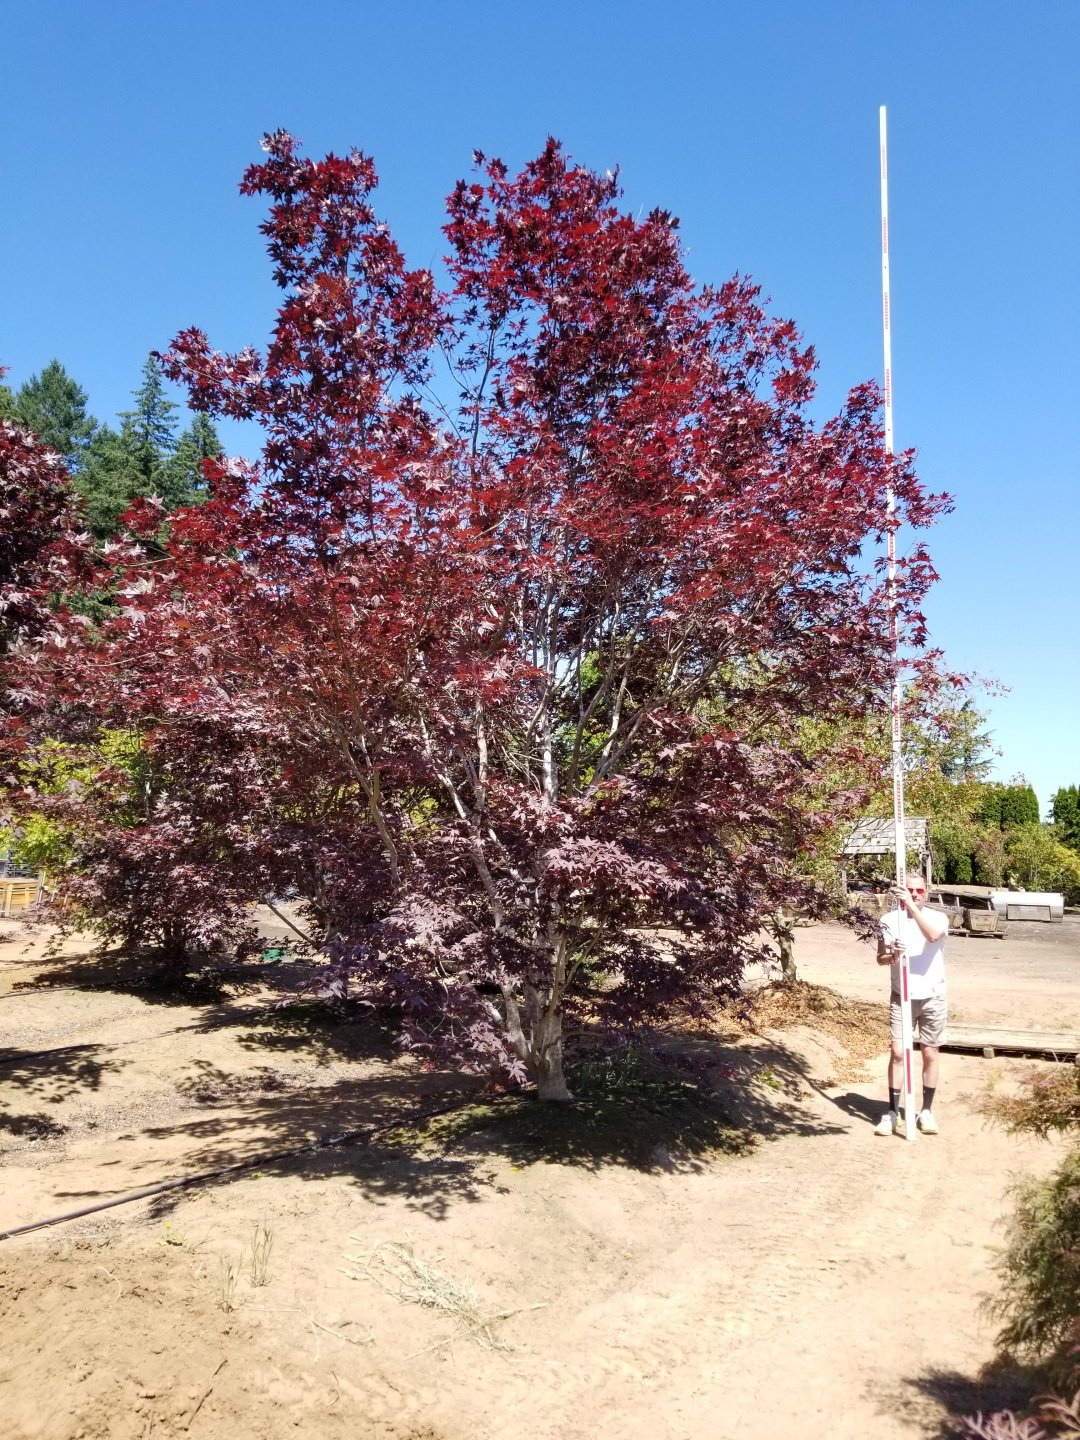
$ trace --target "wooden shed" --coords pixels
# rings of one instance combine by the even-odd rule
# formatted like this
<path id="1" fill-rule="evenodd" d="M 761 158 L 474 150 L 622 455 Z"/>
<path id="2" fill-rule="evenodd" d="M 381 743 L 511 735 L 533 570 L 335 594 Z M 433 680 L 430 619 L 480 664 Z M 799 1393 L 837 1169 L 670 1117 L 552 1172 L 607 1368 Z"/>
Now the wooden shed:
<path id="1" fill-rule="evenodd" d="M 860 858 L 882 857 L 894 854 L 895 846 L 894 821 L 890 819 L 864 819 L 856 823 L 849 837 L 842 847 L 838 858 L 845 892 L 847 891 L 849 870 Z M 919 863 L 929 888 L 933 882 L 928 818 L 923 817 L 908 817 L 905 822 L 905 835 L 908 852 L 915 851 L 919 854 Z"/>

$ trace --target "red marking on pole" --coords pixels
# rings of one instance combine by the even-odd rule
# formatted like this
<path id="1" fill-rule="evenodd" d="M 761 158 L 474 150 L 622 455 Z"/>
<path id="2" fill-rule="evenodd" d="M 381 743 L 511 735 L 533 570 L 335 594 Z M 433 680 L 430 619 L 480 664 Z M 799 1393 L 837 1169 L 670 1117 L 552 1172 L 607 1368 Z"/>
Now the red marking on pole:
<path id="1" fill-rule="evenodd" d="M 897 593 L 897 567 L 895 531 L 899 522 L 891 473 L 886 473 L 887 580 L 886 597 L 891 644 L 893 681 L 891 697 L 894 840 L 897 885 L 903 887 L 906 883 L 906 845 L 904 803 L 903 736 L 901 720 L 901 688 L 900 635 Z M 887 182 L 886 112 L 883 106 L 879 112 L 881 175 L 881 252 L 883 316 L 884 447 L 887 458 L 893 455 L 893 401 L 891 331 L 891 311 Z M 912 1016 L 906 952 L 901 959 L 902 1029 L 906 1083 L 905 1100 L 907 1140 L 915 1140 L 912 1061 Z M 898 901 L 896 909 L 897 939 L 901 930 L 903 907 Z"/>

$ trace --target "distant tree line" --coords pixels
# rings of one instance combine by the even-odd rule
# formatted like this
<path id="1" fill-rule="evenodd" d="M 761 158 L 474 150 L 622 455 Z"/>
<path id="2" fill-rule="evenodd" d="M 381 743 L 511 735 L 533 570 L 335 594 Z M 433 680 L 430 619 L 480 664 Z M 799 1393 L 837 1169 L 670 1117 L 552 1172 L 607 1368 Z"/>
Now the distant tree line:
<path id="1" fill-rule="evenodd" d="M 986 786 L 978 817 L 986 824 L 1005 831 L 1027 824 L 1038 824 L 1040 820 L 1038 801 L 1034 790 L 1029 784 L 1015 782 L 1007 785 L 993 784 Z"/>
<path id="2" fill-rule="evenodd" d="M 1052 804 L 1054 823 L 1042 823 L 1036 793 L 1020 776 L 1008 784 L 982 782 L 975 804 L 961 822 L 945 825 L 932 823 L 932 837 L 939 862 L 939 876 L 946 883 L 1000 885 L 1007 882 L 1027 889 L 1061 891 L 1072 901 L 1080 897 L 1080 847 L 1068 843 L 1067 829 L 1057 812 L 1067 813 L 1067 805 Z"/>
<path id="3" fill-rule="evenodd" d="M 218 457 L 223 451 L 216 429 L 207 416 L 196 412 L 185 429 L 179 430 L 178 406 L 168 398 L 157 361 L 148 356 L 130 409 L 119 414 L 116 426 L 98 422 L 88 411 L 88 395 L 56 358 L 14 390 L 0 384 L 0 417 L 32 431 L 62 458 L 81 501 L 86 523 L 96 538 L 103 541 L 118 534 L 120 518 L 137 499 L 156 495 L 167 512 L 202 502 L 208 494 L 201 461 Z"/>
<path id="4" fill-rule="evenodd" d="M 1051 812 L 1059 841 L 1075 852 L 1080 853 L 1080 787 L 1074 785 L 1069 787 L 1063 787 L 1056 791 L 1051 800 Z"/>
<path id="5" fill-rule="evenodd" d="M 1016 885 L 1027 889 L 1061 891 L 1071 903 L 1080 900 L 1080 791 L 1076 786 L 1059 790 L 1051 801 L 1052 823 L 1042 823 L 1037 795 L 1024 776 L 1016 776 L 1006 784 L 988 779 L 996 756 L 982 715 L 970 697 L 959 701 L 940 698 L 925 715 L 917 712 L 914 695 L 908 697 L 912 711 L 904 725 L 905 784 L 908 814 L 928 817 L 935 878 L 944 884 Z M 864 813 L 882 818 L 891 814 L 892 801 L 886 717 L 877 716 L 876 752 L 880 762 L 878 783 Z M 840 788 L 858 778 L 841 771 L 830 778 Z M 886 877 L 871 870 L 860 878 L 880 880 Z"/>

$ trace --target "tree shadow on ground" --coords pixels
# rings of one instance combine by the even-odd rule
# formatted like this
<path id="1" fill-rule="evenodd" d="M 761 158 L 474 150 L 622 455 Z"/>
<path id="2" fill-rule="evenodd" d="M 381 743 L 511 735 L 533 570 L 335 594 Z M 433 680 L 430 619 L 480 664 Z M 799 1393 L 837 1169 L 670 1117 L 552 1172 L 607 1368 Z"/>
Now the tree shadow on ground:
<path id="1" fill-rule="evenodd" d="M 49 1139 L 58 1139 L 66 1133 L 66 1127 L 43 1113 L 16 1115 L 0 1114 L 0 1133 L 6 1133 L 18 1139 L 35 1141 Z"/>
<path id="2" fill-rule="evenodd" d="M 91 1043 L 61 1047 L 57 1050 L 37 1051 L 6 1050 L 0 1053 L 0 1074 L 5 1084 L 33 1092 L 36 1099 L 56 1104 L 99 1089 L 106 1074 L 119 1072 L 125 1061 L 106 1058 L 104 1054 L 111 1046 Z"/>
<path id="3" fill-rule="evenodd" d="M 378 1060 L 393 1062 L 399 1054 L 391 1027 L 365 1016 L 349 1006 L 299 1000 L 294 1003 L 283 1002 L 267 1008 L 255 1017 L 245 1017 L 252 1028 L 234 1038 L 247 1051 L 263 1050 L 272 1055 L 308 1055 L 318 1065 L 340 1060 Z"/>
<path id="4" fill-rule="evenodd" d="M 964 1417 L 987 1416 L 1006 1409 L 1020 1415 L 1030 1408 L 1032 1397 L 1046 1388 L 1044 1379 L 1037 1370 L 1007 1359 L 1000 1359 L 989 1366 L 978 1376 L 974 1377 L 954 1371 L 932 1369 L 919 1376 L 894 1383 L 886 1396 L 879 1395 L 889 1413 L 920 1427 L 935 1440 L 947 1440 L 966 1433 L 962 1422 Z"/>
<path id="5" fill-rule="evenodd" d="M 177 963 L 166 959 L 160 951 L 88 944 L 87 949 L 74 953 L 44 952 L 26 962 L 30 975 L 26 980 L 16 980 L 5 1000 L 33 991 L 68 988 L 135 995 L 149 1003 L 165 1005 L 209 1003 L 262 990 L 280 994 L 300 994 L 319 974 L 319 966 L 310 961 L 282 959 L 270 962 L 257 958 L 245 962 L 224 956 L 193 957 Z"/>
<path id="6" fill-rule="evenodd" d="M 686 1036 L 696 1073 L 688 1074 L 683 1053 L 673 1059 L 670 1035 L 660 1056 L 633 1046 L 581 1056 L 569 1073 L 577 1098 L 572 1105 L 545 1104 L 526 1094 L 494 1094 L 479 1077 L 424 1070 L 407 1056 L 386 1064 L 372 1059 L 355 1078 L 329 1072 L 324 1083 L 307 1071 L 289 1073 L 269 1066 L 239 1076 L 200 1062 L 193 1078 L 177 1087 L 187 1108 L 170 1123 L 145 1125 L 119 1139 L 132 1145 L 127 1184 L 112 1189 L 57 1192 L 57 1199 L 85 1203 L 163 1179 L 244 1164 L 234 1175 L 287 1176 L 307 1181 L 337 1178 L 353 1183 L 374 1203 L 393 1195 L 433 1218 L 443 1218 L 457 1202 L 474 1203 L 495 1192 L 494 1160 L 522 1169 L 542 1162 L 598 1172 L 613 1166 L 654 1174 L 699 1172 L 720 1160 L 746 1153 L 761 1137 L 828 1135 L 844 1129 L 796 1102 L 806 1094 L 804 1061 L 779 1044 L 756 1048 L 750 1073 L 735 1068 L 747 1056 L 735 1046 Z M 157 1196 L 153 1213 L 167 1215 L 184 1191 Z M 376 1051 L 387 1042 L 381 1035 L 364 1042 Z M 225 1174 L 207 1181 L 218 1186 L 235 1177 Z"/>

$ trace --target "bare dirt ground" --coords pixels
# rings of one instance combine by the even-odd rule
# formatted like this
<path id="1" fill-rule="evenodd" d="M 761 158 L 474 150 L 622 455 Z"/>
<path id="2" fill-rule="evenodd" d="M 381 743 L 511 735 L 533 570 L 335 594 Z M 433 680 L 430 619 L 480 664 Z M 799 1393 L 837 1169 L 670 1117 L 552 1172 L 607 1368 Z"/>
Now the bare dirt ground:
<path id="1" fill-rule="evenodd" d="M 885 982 L 866 949 L 832 926 L 797 931 L 800 975 L 866 1004 L 855 1009 L 827 999 L 809 1024 L 739 1038 L 731 1025 L 692 1043 L 745 1068 L 740 1082 L 719 1081 L 756 1142 L 701 1156 L 661 1144 L 644 1154 L 603 1144 L 543 1160 L 499 1127 L 379 1135 L 371 1144 L 307 1151 L 189 1191 L 174 1191 L 0 1243 L 0 1436 L 2 1440 L 178 1437 L 266 1440 L 297 1434 L 405 1440 L 567 1440 L 610 1433 L 631 1440 L 911 1437 L 939 1435 L 945 1415 L 1002 1399 L 977 1382 L 993 1351 L 993 1327 L 977 1306 L 994 1285 L 992 1262 L 1010 1176 L 1049 1168 L 1054 1150 L 985 1127 L 970 1102 L 993 1079 L 1006 1082 L 1023 1062 L 945 1054 L 939 1104 L 942 1136 L 911 1145 L 870 1135 L 881 1108 L 884 1048 L 864 1064 Z M 369 1030 L 272 1007 L 295 979 L 286 965 L 256 969 L 213 999 L 178 999 L 135 988 L 73 940 L 51 959 L 22 935 L 0 949 L 0 1231 L 88 1205 L 150 1183 L 284 1150 L 461 1097 L 470 1081 L 421 1069 Z M 1080 1028 L 1080 922 L 1059 927 L 1015 927 L 1007 941 L 949 940 L 956 1019 Z M 253 1234 L 273 1239 L 264 1272 L 250 1254 Z"/>

